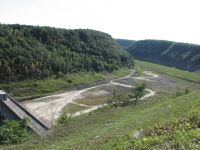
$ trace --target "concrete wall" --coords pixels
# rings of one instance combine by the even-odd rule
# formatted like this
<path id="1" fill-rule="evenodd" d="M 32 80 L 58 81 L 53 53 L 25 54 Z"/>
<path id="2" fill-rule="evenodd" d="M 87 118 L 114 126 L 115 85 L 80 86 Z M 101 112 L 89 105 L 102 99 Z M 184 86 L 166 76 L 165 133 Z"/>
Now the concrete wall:
<path id="1" fill-rule="evenodd" d="M 9 96 L 7 97 L 14 103 L 22 110 L 28 115 L 29 115 L 29 117 L 36 121 L 39 125 L 41 125 L 44 129 L 49 130 L 49 127 L 47 126 L 35 116 L 33 115 L 21 105 L 15 100 L 11 97 Z"/>
<path id="2" fill-rule="evenodd" d="M 7 100 L 8 95 L 6 94 L 0 94 L 0 100 Z"/>
<path id="3" fill-rule="evenodd" d="M 1 115 L 3 115 L 6 119 L 11 120 L 19 120 L 23 119 L 26 116 L 30 118 L 29 127 L 31 130 L 35 131 L 38 135 L 43 136 L 45 136 L 46 135 L 48 130 L 49 130 L 49 127 L 47 126 L 36 117 L 34 116 L 29 112 L 22 106 L 16 101 L 11 97 L 9 95 L 7 100 L 0 100 L 0 111 Z"/>
<path id="4" fill-rule="evenodd" d="M 0 102 L 0 111 L 1 115 L 2 115 L 9 120 L 21 120 L 19 116 L 18 116 L 8 107 L 1 101 Z"/>

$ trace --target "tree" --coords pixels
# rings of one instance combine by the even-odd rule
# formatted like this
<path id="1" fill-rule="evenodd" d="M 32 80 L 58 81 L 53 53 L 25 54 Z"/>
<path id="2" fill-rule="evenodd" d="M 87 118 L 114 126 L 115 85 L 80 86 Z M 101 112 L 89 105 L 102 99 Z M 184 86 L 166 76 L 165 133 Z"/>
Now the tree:
<path id="1" fill-rule="evenodd" d="M 135 105 L 137 103 L 138 99 L 145 95 L 146 82 L 142 82 L 141 84 L 137 83 L 136 84 L 132 89 L 131 92 L 132 90 L 133 95 L 131 97 L 135 98 L 134 102 L 135 100 Z"/>
<path id="2" fill-rule="evenodd" d="M 107 104 L 108 104 L 113 107 L 127 106 L 128 105 L 131 103 L 131 100 L 128 94 L 124 92 L 120 92 L 119 89 L 114 89 L 112 93 L 112 97 L 107 100 Z"/>
<path id="3" fill-rule="evenodd" d="M 108 105 L 110 105 L 112 107 L 117 107 L 126 106 L 132 103 L 136 104 L 139 98 L 140 98 L 145 95 L 146 82 L 142 82 L 141 84 L 137 83 L 136 84 L 132 89 L 132 93 L 130 94 L 124 92 L 120 92 L 118 89 L 114 89 L 112 93 L 112 97 L 111 97 L 106 101 Z"/>
<path id="4" fill-rule="evenodd" d="M 133 60 L 130 54 L 121 48 L 111 36 L 105 33 L 97 31 L 85 29 L 70 30 L 46 27 L 19 25 L 15 25 L 0 25 L 0 38 L 1 36 L 0 45 L 0 83 L 4 83 L 6 79 L 7 80 L 14 81 L 19 81 L 29 79 L 43 79 L 47 77 L 59 75 L 58 71 L 65 74 L 80 72 L 85 71 L 107 72 L 111 72 L 121 67 L 130 67 L 134 65 Z M 15 75 L 15 78 L 11 78 L 10 75 Z"/>

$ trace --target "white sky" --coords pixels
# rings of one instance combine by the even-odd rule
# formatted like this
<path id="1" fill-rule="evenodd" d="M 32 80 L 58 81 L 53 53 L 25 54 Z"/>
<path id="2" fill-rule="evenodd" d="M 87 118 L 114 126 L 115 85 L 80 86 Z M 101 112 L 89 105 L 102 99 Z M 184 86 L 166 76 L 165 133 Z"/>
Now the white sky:
<path id="1" fill-rule="evenodd" d="M 200 0 L 0 0 L 0 23 L 11 24 L 17 23 L 22 24 L 57 27 L 61 28 L 72 29 L 85 28 L 97 30 L 105 32 L 109 34 L 114 38 L 138 40 L 145 39 L 158 39 L 200 44 Z"/>

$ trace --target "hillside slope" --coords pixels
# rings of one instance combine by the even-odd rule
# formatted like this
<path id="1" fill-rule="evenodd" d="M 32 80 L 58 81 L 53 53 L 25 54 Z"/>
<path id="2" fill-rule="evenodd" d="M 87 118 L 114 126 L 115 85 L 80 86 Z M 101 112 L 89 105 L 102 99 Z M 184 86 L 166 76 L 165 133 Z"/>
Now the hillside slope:
<path id="1" fill-rule="evenodd" d="M 18 81 L 26 79 L 42 79 L 53 76 L 59 76 L 63 74 L 67 74 L 74 73 L 82 71 L 92 71 L 99 72 L 104 71 L 111 72 L 121 67 L 126 67 L 133 66 L 134 62 L 130 54 L 123 50 L 110 35 L 102 32 L 86 29 L 68 30 L 49 27 L 30 26 L 17 24 L 13 25 L 8 25 L 0 24 L 0 83 L 8 82 L 13 81 Z"/>
<path id="2" fill-rule="evenodd" d="M 185 43 L 179 43 L 170 41 L 156 40 L 142 40 L 136 42 L 132 45 L 126 49 L 135 59 L 151 62 L 155 63 L 172 67 L 175 67 L 179 69 L 191 71 L 196 71 L 200 70 L 200 65 L 199 67 L 200 61 L 200 45 L 191 44 Z"/>
<path id="3" fill-rule="evenodd" d="M 118 44 L 123 48 L 126 48 L 131 45 L 135 42 L 137 42 L 133 40 L 121 39 L 115 39 Z"/>
<path id="4" fill-rule="evenodd" d="M 88 114 L 83 114 L 79 116 L 70 118 L 66 117 L 64 123 L 52 129 L 49 135 L 45 138 L 33 137 L 28 141 L 24 143 L 16 145 L 7 145 L 0 147 L 5 150 L 18 149 L 16 150 L 33 149 L 45 150 L 54 149 L 84 150 L 105 149 L 113 150 L 122 149 L 126 150 L 133 149 L 150 149 L 157 150 L 179 149 L 200 149 L 199 144 L 200 140 L 199 136 L 200 118 L 200 91 L 195 88 L 198 88 L 198 84 L 190 83 L 186 81 L 174 78 L 170 78 L 170 76 L 159 74 L 155 78 L 151 78 L 151 80 L 146 80 L 148 89 L 156 90 L 156 96 L 150 98 L 145 100 L 139 100 L 136 105 L 133 104 L 128 106 L 113 108 L 107 107 L 101 108 Z M 193 93 L 183 93 L 178 88 L 171 93 L 175 85 L 179 85 L 184 91 L 184 85 L 191 86 Z M 127 81 L 123 79 L 122 84 L 129 84 L 138 82 L 131 78 Z M 99 96 L 92 95 L 92 101 L 94 102 Z M 85 100 L 78 104 L 85 104 L 89 101 Z M 95 92 L 100 89 L 96 89 L 88 92 Z M 177 70 L 177 72 L 181 73 L 184 71 Z M 151 67 L 147 66 L 151 72 Z M 194 73 L 188 72 L 189 75 Z M 166 73 L 174 73 L 170 71 Z M 152 72 L 156 74 L 158 72 Z M 109 91 L 111 88 L 109 85 Z"/>

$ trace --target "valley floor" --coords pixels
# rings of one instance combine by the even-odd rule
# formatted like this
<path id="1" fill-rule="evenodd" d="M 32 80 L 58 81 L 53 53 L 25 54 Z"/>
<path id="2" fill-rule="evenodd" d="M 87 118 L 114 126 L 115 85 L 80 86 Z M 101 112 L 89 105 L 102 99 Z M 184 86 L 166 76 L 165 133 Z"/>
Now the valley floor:
<path id="1" fill-rule="evenodd" d="M 182 87 L 182 83 L 172 79 L 153 73 L 149 71 L 144 71 L 144 73 L 149 76 L 143 77 L 133 77 L 134 75 L 135 69 L 134 71 L 133 69 L 131 74 L 125 77 L 117 79 L 110 80 L 110 82 L 105 84 L 103 84 L 80 90 L 74 90 L 60 94 L 53 95 L 36 99 L 29 101 L 22 102 L 21 104 L 33 114 L 50 127 L 51 127 L 56 123 L 56 119 L 60 116 L 61 111 L 66 107 L 71 104 L 78 105 L 83 107 L 83 110 L 78 111 L 69 115 L 75 116 L 92 111 L 104 105 L 101 103 L 90 106 L 76 102 L 77 99 L 85 99 L 93 97 L 111 95 L 113 89 L 116 88 L 120 88 L 120 90 L 130 91 L 130 89 L 134 83 L 138 82 L 143 81 L 147 82 L 147 85 L 146 94 L 142 99 L 153 96 L 156 92 L 155 91 L 159 93 L 165 93 L 166 91 L 173 90 L 173 89 L 175 85 L 180 86 Z"/>
<path id="2" fill-rule="evenodd" d="M 151 96 L 144 100 L 138 101 L 137 105 L 131 105 L 124 107 L 111 108 L 109 107 L 104 107 L 92 112 L 72 118 L 67 122 L 52 127 L 49 133 L 44 139 L 34 135 L 29 141 L 16 145 L 12 145 L 2 146 L 3 149 L 17 149 L 22 150 L 27 149 L 52 150 L 57 149 L 62 150 L 103 149 L 127 149 L 174 149 L 183 147 L 186 149 L 199 149 L 198 143 L 200 138 L 198 122 L 194 122 L 194 126 L 195 128 L 188 131 L 175 128 L 180 126 L 177 120 L 188 118 L 193 118 L 193 115 L 199 115 L 200 93 L 198 84 L 163 74 L 146 68 L 143 77 L 136 77 L 136 74 L 131 74 L 123 78 L 111 80 L 109 83 L 88 88 L 88 87 L 83 88 L 80 90 L 75 90 L 64 93 L 41 98 L 30 101 L 22 102 L 23 105 L 37 116 L 46 123 L 50 126 L 54 124 L 56 119 L 62 111 L 67 107 L 69 112 L 78 115 L 96 108 L 102 104 L 102 99 L 106 100 L 112 93 L 113 89 L 118 88 L 120 91 L 131 92 L 130 87 L 136 83 L 145 81 L 147 85 L 146 88 L 147 90 L 145 94 Z M 175 125 L 174 128 L 176 135 L 168 134 L 169 131 L 164 131 L 160 128 L 158 129 L 164 133 L 167 132 L 164 136 L 159 136 L 160 132 L 150 132 L 153 128 L 161 127 L 168 128 L 169 125 Z M 190 91 L 188 94 L 176 95 L 188 88 L 189 87 Z M 70 111 L 71 105 L 82 108 L 72 112 Z M 143 131 L 148 131 L 153 135 L 146 136 Z M 180 125 L 189 125 L 188 122 L 184 122 Z M 190 132 L 196 134 L 195 137 L 191 136 Z M 193 124 L 189 122 L 192 126 Z"/>

